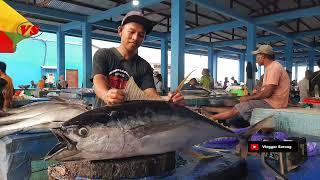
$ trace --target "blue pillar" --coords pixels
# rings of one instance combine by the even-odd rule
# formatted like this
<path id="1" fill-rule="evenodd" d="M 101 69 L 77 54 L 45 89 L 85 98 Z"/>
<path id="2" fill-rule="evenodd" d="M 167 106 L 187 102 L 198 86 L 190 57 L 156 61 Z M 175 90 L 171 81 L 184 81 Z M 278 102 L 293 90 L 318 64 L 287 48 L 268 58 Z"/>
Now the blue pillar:
<path id="1" fill-rule="evenodd" d="M 244 82 L 245 67 L 245 54 L 241 53 L 243 54 L 240 54 L 239 65 L 239 82 Z"/>
<path id="2" fill-rule="evenodd" d="M 258 71 L 258 77 L 256 79 L 260 80 L 261 74 L 261 65 L 258 65 L 258 69 L 257 67 Z"/>
<path id="3" fill-rule="evenodd" d="M 291 72 L 291 76 L 292 76 L 292 72 L 293 58 L 293 40 L 291 39 L 287 39 L 286 45 L 285 56 L 285 64 L 286 70 L 290 71 Z M 288 77 L 291 79 L 292 79 L 292 77 Z"/>
<path id="4" fill-rule="evenodd" d="M 180 82 L 183 80 L 184 76 L 184 59 L 185 37 L 185 0 L 174 0 L 173 2 L 172 0 L 171 15 L 172 22 L 171 31 L 171 91 L 175 90 Z"/>
<path id="5" fill-rule="evenodd" d="M 92 74 L 92 49 L 91 30 L 91 24 L 87 23 L 88 22 L 83 22 L 82 25 L 82 38 L 83 56 L 83 72 L 82 77 L 83 83 L 83 87 L 92 87 L 92 83 L 90 82 L 90 78 Z"/>
<path id="6" fill-rule="evenodd" d="M 294 71 L 295 75 L 295 80 L 298 80 L 298 63 L 295 63 L 295 73 Z"/>
<path id="7" fill-rule="evenodd" d="M 314 61 L 315 51 L 313 50 L 309 50 L 308 55 L 308 70 L 311 70 L 313 73 L 314 69 Z"/>
<path id="8" fill-rule="evenodd" d="M 58 79 L 60 75 L 66 76 L 65 75 L 65 34 L 64 32 L 59 30 L 57 33 L 57 70 L 56 79 Z"/>
<path id="9" fill-rule="evenodd" d="M 168 90 L 168 40 L 166 38 L 162 38 L 164 39 L 161 39 L 161 72 L 163 80 L 163 85 L 166 91 Z"/>
<path id="10" fill-rule="evenodd" d="M 214 82 L 217 82 L 217 75 L 218 61 L 218 56 L 216 51 L 213 51 L 212 54 L 213 54 L 212 57 L 212 76 L 214 80 Z"/>
<path id="11" fill-rule="evenodd" d="M 213 49 L 210 47 L 208 47 L 208 68 L 211 75 L 213 78 L 213 58 L 214 54 L 213 53 Z M 215 79 L 214 79 L 215 81 L 217 80 Z"/>
<path id="12" fill-rule="evenodd" d="M 256 61 L 255 57 L 252 53 L 252 51 L 256 50 L 256 28 L 255 24 L 249 23 L 248 22 L 247 29 L 247 62 L 251 62 L 252 66 L 252 79 L 248 79 L 247 77 L 247 85 L 250 93 L 252 91 L 254 86 L 255 86 L 255 70 Z"/>

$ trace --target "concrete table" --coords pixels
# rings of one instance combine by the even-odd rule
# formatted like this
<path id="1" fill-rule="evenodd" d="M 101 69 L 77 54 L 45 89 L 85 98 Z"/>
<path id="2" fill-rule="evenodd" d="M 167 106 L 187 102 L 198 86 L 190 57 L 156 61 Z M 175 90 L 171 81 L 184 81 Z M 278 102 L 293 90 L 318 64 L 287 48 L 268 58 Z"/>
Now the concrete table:
<path id="1" fill-rule="evenodd" d="M 253 110 L 251 119 L 250 124 L 254 124 L 260 121 L 267 116 L 274 115 L 276 130 L 284 131 L 290 134 L 298 134 L 312 136 L 320 137 L 320 109 L 314 108 L 311 109 L 299 108 L 273 109 L 257 108 Z"/>

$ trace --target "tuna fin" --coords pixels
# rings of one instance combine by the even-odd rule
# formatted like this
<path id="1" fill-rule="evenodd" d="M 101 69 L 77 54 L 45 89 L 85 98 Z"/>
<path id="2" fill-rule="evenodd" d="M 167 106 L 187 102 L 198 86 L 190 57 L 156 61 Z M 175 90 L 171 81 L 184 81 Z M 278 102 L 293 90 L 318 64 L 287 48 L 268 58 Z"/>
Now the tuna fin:
<path id="1" fill-rule="evenodd" d="M 175 91 L 176 93 L 181 90 L 185 83 L 185 82 L 189 77 L 195 70 L 194 70 L 190 72 L 180 83 Z"/>
<path id="2" fill-rule="evenodd" d="M 148 94 L 147 94 L 138 87 L 133 78 L 134 77 L 130 77 L 126 85 L 126 86 L 123 91 L 124 91 L 125 97 L 125 101 L 142 100 L 162 100 L 161 98 L 157 96 L 153 97 L 148 96 Z"/>
<path id="3" fill-rule="evenodd" d="M 274 122 L 273 118 L 271 118 L 275 115 L 271 115 L 263 119 L 259 122 L 250 127 L 247 131 L 239 135 L 240 139 L 239 145 L 240 147 L 240 154 L 242 158 L 246 158 L 248 153 L 248 140 L 253 134 L 257 132 L 264 127 L 268 127 L 273 126 Z"/>
<path id="4" fill-rule="evenodd" d="M 263 119 L 249 128 L 248 129 L 247 131 L 241 134 L 240 135 L 241 138 L 243 138 L 247 139 L 252 135 L 260 130 L 265 127 L 274 127 L 274 121 L 272 117 L 275 115 L 271 115 L 269 116 L 268 116 Z"/>

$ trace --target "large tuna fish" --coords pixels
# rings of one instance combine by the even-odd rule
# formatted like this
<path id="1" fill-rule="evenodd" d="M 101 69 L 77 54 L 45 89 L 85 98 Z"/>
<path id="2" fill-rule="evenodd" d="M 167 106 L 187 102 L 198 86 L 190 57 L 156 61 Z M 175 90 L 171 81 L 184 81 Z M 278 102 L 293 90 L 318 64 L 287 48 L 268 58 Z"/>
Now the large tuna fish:
<path id="1" fill-rule="evenodd" d="M 61 161 L 78 160 L 90 160 L 113 159 L 142 155 L 156 154 L 179 150 L 217 137 L 233 137 L 237 136 L 232 131 L 209 119 L 184 107 L 170 103 L 161 101 L 132 101 L 121 105 L 109 107 L 104 107 L 92 110 L 82 114 L 66 122 L 59 128 L 52 129 L 52 131 L 61 142 L 49 152 L 46 159 L 52 159 Z"/>

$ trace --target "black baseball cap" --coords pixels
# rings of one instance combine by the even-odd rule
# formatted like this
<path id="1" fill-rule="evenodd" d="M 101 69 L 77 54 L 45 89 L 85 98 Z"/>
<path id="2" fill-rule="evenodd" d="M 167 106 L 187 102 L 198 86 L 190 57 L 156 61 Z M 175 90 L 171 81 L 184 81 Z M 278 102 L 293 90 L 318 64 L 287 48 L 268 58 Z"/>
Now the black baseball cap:
<path id="1" fill-rule="evenodd" d="M 122 26 L 128 23 L 133 22 L 140 24 L 143 26 L 146 32 L 146 34 L 149 34 L 152 30 L 153 26 L 153 22 L 146 18 L 144 16 L 141 12 L 137 11 L 131 11 L 126 14 L 126 15 L 123 19 L 121 25 Z"/>

